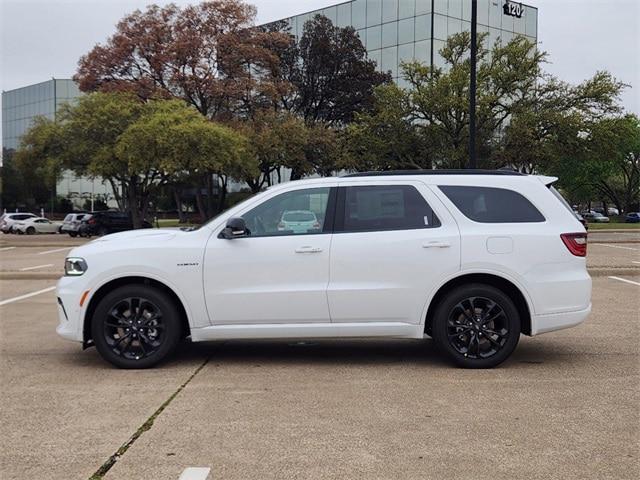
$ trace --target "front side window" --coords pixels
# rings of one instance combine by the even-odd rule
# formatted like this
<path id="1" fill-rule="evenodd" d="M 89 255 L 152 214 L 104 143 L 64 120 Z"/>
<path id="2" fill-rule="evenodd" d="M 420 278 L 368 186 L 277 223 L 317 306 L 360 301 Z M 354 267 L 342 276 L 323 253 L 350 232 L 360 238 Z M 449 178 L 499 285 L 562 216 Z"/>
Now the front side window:
<path id="1" fill-rule="evenodd" d="M 439 188 L 460 211 L 464 215 L 471 220 L 481 223 L 531 223 L 544 222 L 545 218 L 535 206 L 521 194 L 512 190 L 499 188 L 468 186 L 439 186 Z"/>
<path id="2" fill-rule="evenodd" d="M 314 188 L 292 191 L 281 194 L 266 201 L 242 215 L 250 232 L 252 237 L 316 234 L 324 233 L 331 188 Z"/>
<path id="3" fill-rule="evenodd" d="M 405 230 L 440 227 L 440 222 L 421 194 L 413 186 L 405 185 L 390 185 L 388 186 L 367 186 L 349 187 L 342 189 L 339 195 L 339 205 L 344 205 L 344 210 L 338 214 L 336 231 L 353 232 Z"/>

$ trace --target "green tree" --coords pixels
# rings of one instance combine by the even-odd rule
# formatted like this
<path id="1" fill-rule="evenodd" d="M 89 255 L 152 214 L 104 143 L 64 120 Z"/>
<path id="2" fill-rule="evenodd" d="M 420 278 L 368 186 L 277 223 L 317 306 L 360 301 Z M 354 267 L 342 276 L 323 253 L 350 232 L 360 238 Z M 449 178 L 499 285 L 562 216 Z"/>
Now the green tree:
<path id="1" fill-rule="evenodd" d="M 421 131 L 425 126 L 415 122 L 407 92 L 396 85 L 378 86 L 375 95 L 375 105 L 373 111 L 356 115 L 356 121 L 348 125 L 343 135 L 343 154 L 340 161 L 340 167 L 349 170 L 365 171 L 370 170 L 425 169 L 431 168 L 433 155 L 434 137 Z"/>

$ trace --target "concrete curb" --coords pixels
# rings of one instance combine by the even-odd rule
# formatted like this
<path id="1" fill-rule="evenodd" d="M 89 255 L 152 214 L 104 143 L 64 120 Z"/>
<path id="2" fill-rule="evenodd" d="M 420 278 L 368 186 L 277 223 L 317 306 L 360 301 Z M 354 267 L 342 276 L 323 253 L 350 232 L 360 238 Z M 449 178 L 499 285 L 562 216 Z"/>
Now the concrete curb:
<path id="1" fill-rule="evenodd" d="M 50 272 L 0 272 L 0 280 L 57 280 L 64 275 L 62 272 L 58 273 Z"/>
<path id="2" fill-rule="evenodd" d="M 640 267 L 594 267 L 588 269 L 589 274 L 593 277 L 612 276 L 610 275 L 619 276 L 640 276 Z"/>

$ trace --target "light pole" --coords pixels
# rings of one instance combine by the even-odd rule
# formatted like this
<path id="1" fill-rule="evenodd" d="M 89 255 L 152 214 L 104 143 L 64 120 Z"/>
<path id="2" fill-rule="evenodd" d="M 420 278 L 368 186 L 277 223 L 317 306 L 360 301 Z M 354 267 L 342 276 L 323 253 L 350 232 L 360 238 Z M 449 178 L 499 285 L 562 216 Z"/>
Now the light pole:
<path id="1" fill-rule="evenodd" d="M 470 71 L 469 112 L 469 168 L 473 169 L 477 168 L 476 141 L 476 112 L 477 68 L 477 0 L 472 0 L 471 23 L 471 36 Z"/>

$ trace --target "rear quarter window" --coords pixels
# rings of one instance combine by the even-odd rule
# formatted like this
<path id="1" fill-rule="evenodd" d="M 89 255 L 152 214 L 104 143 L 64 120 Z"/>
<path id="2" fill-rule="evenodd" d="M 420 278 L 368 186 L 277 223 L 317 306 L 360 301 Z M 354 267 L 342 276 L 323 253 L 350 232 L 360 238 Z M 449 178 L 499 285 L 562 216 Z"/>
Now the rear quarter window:
<path id="1" fill-rule="evenodd" d="M 519 193 L 508 189 L 488 187 L 464 186 L 439 186 L 440 189 L 458 209 L 461 213 L 471 220 L 481 223 L 535 223 L 544 222 L 545 218 L 540 212 L 529 200 Z"/>

